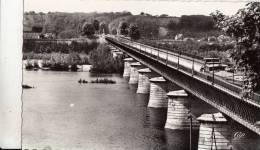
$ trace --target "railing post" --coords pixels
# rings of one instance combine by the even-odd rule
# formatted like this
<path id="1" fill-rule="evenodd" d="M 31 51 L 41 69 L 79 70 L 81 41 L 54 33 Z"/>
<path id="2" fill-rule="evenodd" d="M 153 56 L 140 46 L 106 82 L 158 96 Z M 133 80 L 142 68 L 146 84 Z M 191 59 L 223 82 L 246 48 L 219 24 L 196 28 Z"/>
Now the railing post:
<path id="1" fill-rule="evenodd" d="M 159 61 L 159 44 L 157 44 L 157 50 L 158 54 L 157 57 L 157 61 Z"/>
<path id="2" fill-rule="evenodd" d="M 179 62 L 180 52 L 179 50 L 178 57 L 178 61 L 177 68 L 179 71 Z"/>
<path id="3" fill-rule="evenodd" d="M 168 50 L 167 48 L 166 55 L 166 67 L 168 64 Z"/>
<path id="4" fill-rule="evenodd" d="M 144 48 L 145 54 L 146 52 L 146 46 L 145 44 Z"/>
<path id="5" fill-rule="evenodd" d="M 139 43 L 140 50 L 139 48 L 140 52 L 141 53 L 142 53 L 141 50 L 141 43 Z"/>
<path id="6" fill-rule="evenodd" d="M 152 55 L 153 47 L 150 48 L 151 50 L 150 54 L 152 58 L 153 56 Z"/>
<path id="7" fill-rule="evenodd" d="M 194 56 L 193 54 L 192 67 L 192 77 L 194 74 Z"/>
<path id="8" fill-rule="evenodd" d="M 232 73 L 233 71 L 233 76 L 232 74 L 233 80 L 232 78 L 233 82 L 234 85 L 234 72 L 235 70 L 233 65 L 232 69 L 233 67 Z"/>
<path id="9" fill-rule="evenodd" d="M 212 85 L 214 85 L 214 60 L 213 62 L 213 67 L 212 67 L 213 69 L 212 74 L 213 72 L 212 79 Z"/>

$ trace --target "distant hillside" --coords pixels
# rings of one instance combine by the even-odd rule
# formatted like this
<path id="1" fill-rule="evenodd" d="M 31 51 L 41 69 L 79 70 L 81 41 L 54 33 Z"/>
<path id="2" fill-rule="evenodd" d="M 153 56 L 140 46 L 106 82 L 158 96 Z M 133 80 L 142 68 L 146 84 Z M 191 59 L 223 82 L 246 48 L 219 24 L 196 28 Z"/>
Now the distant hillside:
<path id="1" fill-rule="evenodd" d="M 51 32 L 56 34 L 58 38 L 69 38 L 78 37 L 80 34 L 82 25 L 86 22 L 93 22 L 94 18 L 100 22 L 104 22 L 108 27 L 110 34 L 113 29 L 117 29 L 120 22 L 123 21 L 127 22 L 129 24 L 133 23 L 137 24 L 143 36 L 149 37 L 158 35 L 159 28 L 163 28 L 168 33 L 166 37 L 174 37 L 177 33 L 182 33 L 186 34 L 190 36 L 197 36 L 196 32 L 200 32 L 199 36 L 204 36 L 203 32 L 206 32 L 207 37 L 211 33 L 215 34 L 217 32 L 211 32 L 215 30 L 214 27 L 213 21 L 210 17 L 206 16 L 198 16 L 200 15 L 192 16 L 173 17 L 164 15 L 158 16 L 154 16 L 147 14 L 137 15 L 133 15 L 129 12 L 103 13 L 95 13 L 97 12 L 89 13 L 74 13 L 52 12 L 46 13 L 25 12 L 24 17 L 24 31 L 30 31 L 34 27 L 43 27 L 42 33 L 47 33 Z"/>
<path id="2" fill-rule="evenodd" d="M 101 22 L 109 23 L 113 20 L 119 17 L 121 17 L 130 15 L 132 14 L 128 12 L 112 13 L 81 13 L 69 13 L 57 12 L 51 13 L 51 12 L 46 14 L 42 13 L 26 12 L 24 15 L 24 31 L 28 31 L 32 29 L 32 27 L 37 26 L 43 27 L 43 33 L 47 33 L 49 32 L 57 34 L 58 37 L 62 38 L 66 38 L 75 37 L 80 33 L 81 29 L 82 26 L 84 22 L 91 22 L 95 19 L 99 20 Z"/>

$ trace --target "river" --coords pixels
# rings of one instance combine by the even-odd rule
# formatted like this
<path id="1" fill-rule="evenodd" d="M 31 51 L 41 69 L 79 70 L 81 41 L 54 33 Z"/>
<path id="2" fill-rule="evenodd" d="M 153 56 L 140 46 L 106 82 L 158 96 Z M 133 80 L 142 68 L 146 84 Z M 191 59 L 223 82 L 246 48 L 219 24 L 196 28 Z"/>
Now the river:
<path id="1" fill-rule="evenodd" d="M 166 120 L 166 109 L 161 109 L 147 108 L 148 96 L 141 94 L 135 94 L 136 86 L 130 86 L 125 79 L 118 75 L 106 75 L 106 77 L 115 80 L 117 84 L 79 84 L 77 81 L 81 78 L 89 81 L 96 79 L 99 75 L 92 74 L 88 72 L 65 72 L 43 71 L 23 71 L 24 83 L 36 87 L 32 89 L 27 89 L 23 91 L 23 119 L 22 140 L 23 149 L 67 150 L 187 150 L 189 146 L 189 131 L 176 131 L 163 128 Z M 201 109 L 205 114 L 217 111 L 200 100 L 192 100 L 193 111 L 197 116 L 201 114 Z M 198 135 L 198 131 L 194 131 L 192 140 L 193 144 L 193 149 L 197 150 Z"/>

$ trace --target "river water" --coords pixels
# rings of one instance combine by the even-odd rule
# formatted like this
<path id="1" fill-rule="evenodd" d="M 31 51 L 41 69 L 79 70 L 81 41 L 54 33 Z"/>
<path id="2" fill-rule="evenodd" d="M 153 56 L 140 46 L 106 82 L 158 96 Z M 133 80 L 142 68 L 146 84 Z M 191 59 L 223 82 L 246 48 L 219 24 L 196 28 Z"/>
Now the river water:
<path id="1" fill-rule="evenodd" d="M 136 86 L 130 86 L 125 79 L 118 75 L 106 75 L 106 77 L 115 80 L 117 84 L 79 84 L 77 81 L 81 78 L 89 81 L 95 79 L 101 75 L 90 74 L 89 72 L 64 72 L 42 71 L 24 71 L 24 83 L 36 87 L 32 89 L 23 90 L 23 119 L 22 140 L 23 149 L 67 150 L 187 150 L 189 146 L 189 131 L 177 131 L 164 129 L 164 125 L 166 120 L 166 109 L 159 109 L 147 108 L 148 96 L 141 94 L 136 94 Z M 200 100 L 191 100 L 194 115 L 198 116 L 202 113 L 211 113 L 217 111 Z M 193 135 L 192 142 L 193 150 L 197 150 L 198 135 L 198 131 L 193 131 Z"/>

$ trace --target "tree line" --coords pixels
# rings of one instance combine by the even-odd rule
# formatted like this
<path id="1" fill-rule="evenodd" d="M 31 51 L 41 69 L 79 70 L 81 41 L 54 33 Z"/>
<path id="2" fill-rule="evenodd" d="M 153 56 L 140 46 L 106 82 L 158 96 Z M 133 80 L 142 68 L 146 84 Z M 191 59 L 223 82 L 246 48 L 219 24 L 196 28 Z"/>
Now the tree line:
<path id="1" fill-rule="evenodd" d="M 42 33 L 51 33 L 55 34 L 57 38 L 73 38 L 77 37 L 82 34 L 82 26 L 88 24 L 86 27 L 90 29 L 89 35 L 93 33 L 93 25 L 95 30 L 94 33 L 106 33 L 117 34 L 119 25 L 122 22 L 126 22 L 129 28 L 133 24 L 138 27 L 141 37 L 157 37 L 159 33 L 159 28 L 162 27 L 169 30 L 167 36 L 172 37 L 179 32 L 186 33 L 188 29 L 197 33 L 201 32 L 206 32 L 211 30 L 215 30 L 214 27 L 213 21 L 211 16 L 196 15 L 176 17 L 169 16 L 165 14 L 158 16 L 154 16 L 143 12 L 139 15 L 133 15 L 129 12 L 103 13 L 65 13 L 57 12 L 53 13 L 51 12 L 47 13 L 25 12 L 24 23 L 26 27 L 36 28 L 41 25 L 42 29 Z M 97 26 L 99 23 L 99 27 Z M 194 36 L 196 35 L 194 32 Z"/>
<path id="2" fill-rule="evenodd" d="M 83 52 L 87 54 L 94 49 L 96 49 L 98 45 L 98 43 L 96 40 L 92 40 L 92 42 L 82 42 L 72 41 L 70 44 L 65 42 L 49 41 L 42 41 L 28 40 L 24 40 L 23 45 L 23 52 L 26 53 L 30 52 L 37 53 L 47 53 L 58 52 L 67 54 L 71 52 L 76 52 L 80 53 Z"/>

